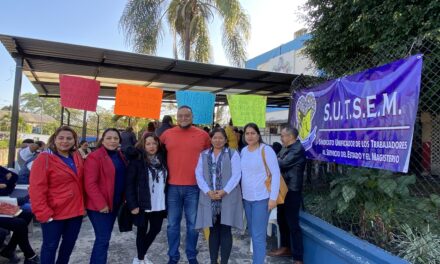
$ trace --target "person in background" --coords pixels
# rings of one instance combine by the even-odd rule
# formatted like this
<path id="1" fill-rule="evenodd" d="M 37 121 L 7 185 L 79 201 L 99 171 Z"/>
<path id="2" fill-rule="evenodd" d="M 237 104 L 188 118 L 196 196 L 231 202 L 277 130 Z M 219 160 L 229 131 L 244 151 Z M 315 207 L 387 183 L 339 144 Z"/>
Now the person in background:
<path id="1" fill-rule="evenodd" d="M 15 173 L 1 166 L 0 167 L 0 196 L 8 196 L 14 191 L 18 177 L 19 176 Z"/>
<path id="2" fill-rule="evenodd" d="M 244 131 L 242 130 L 238 130 L 237 134 L 238 142 L 238 149 L 240 153 L 245 146 L 244 137 Z"/>
<path id="3" fill-rule="evenodd" d="M 18 179 L 17 183 L 20 184 L 29 184 L 29 177 L 33 162 L 37 158 L 38 154 L 42 152 L 45 149 L 46 145 L 43 141 L 36 141 L 36 142 L 30 145 L 25 149 L 24 148 L 23 152 L 27 152 L 27 154 L 22 154 L 27 156 L 27 159 L 23 165 L 22 165 L 18 174 Z M 33 152 L 28 152 L 27 150 L 31 151 Z"/>
<path id="4" fill-rule="evenodd" d="M 167 115 L 164 115 L 162 122 L 160 126 L 155 132 L 158 137 L 159 137 L 167 130 L 173 127 L 173 122 L 171 116 Z"/>
<path id="5" fill-rule="evenodd" d="M 151 133 L 155 133 L 156 127 L 155 122 L 149 122 L 147 125 L 146 130 L 144 130 L 141 137 L 144 137 L 146 134 Z"/>
<path id="6" fill-rule="evenodd" d="M 229 147 L 237 150 L 238 148 L 238 142 L 237 137 L 235 134 L 232 119 L 230 119 L 229 123 L 226 127 L 225 130 L 227 137 L 227 139 Z"/>
<path id="7" fill-rule="evenodd" d="M 278 156 L 278 162 L 284 178 L 288 187 L 288 191 L 285 198 L 284 208 L 284 219 L 287 224 L 290 237 L 290 249 L 293 258 L 294 264 L 303 264 L 303 247 L 302 234 L 299 222 L 299 212 L 302 199 L 302 193 L 303 177 L 305 168 L 306 160 L 305 150 L 301 143 L 297 138 L 299 133 L 297 129 L 288 126 L 281 130 L 281 140 L 285 149 Z M 282 218 L 283 216 L 279 216 L 277 217 Z"/>
<path id="8" fill-rule="evenodd" d="M 134 258 L 133 264 L 149 264 L 151 263 L 146 256 L 147 251 L 160 231 L 164 217 L 166 216 L 166 206 L 165 191 L 167 176 L 167 171 L 164 151 L 158 137 L 152 133 L 148 133 L 135 145 L 138 152 L 137 159 L 131 160 L 127 169 L 126 188 L 126 199 L 128 207 L 135 218 L 135 224 L 137 228 L 136 244 L 137 250 L 137 258 Z"/>
<path id="9" fill-rule="evenodd" d="M 147 133 L 155 133 L 156 127 L 154 122 L 149 122 L 147 125 Z"/>
<path id="10" fill-rule="evenodd" d="M 29 243 L 28 234 L 28 226 L 33 216 L 30 210 L 25 211 L 23 210 L 18 216 L 12 217 L 0 217 L 0 234 L 2 235 L 6 234 L 2 231 L 7 231 L 6 235 L 9 234 L 9 230 L 13 232 L 13 234 L 9 242 L 0 252 L 0 256 L 10 259 L 8 263 L 19 263 L 20 260 L 15 253 L 16 247 L 18 244 L 23 253 L 28 256 L 34 256 L 35 254 Z M 0 196 L 9 196 L 14 190 L 18 178 L 17 174 L 1 166 L 0 167 Z M 4 237 L 0 238 L 0 245 L 3 245 Z M 39 261 L 37 257 L 33 263 L 37 263 Z M 20 205 L 19 199 L 17 198 L 18 205 Z M 25 263 L 32 263 L 30 262 L 25 260 Z"/>
<path id="11" fill-rule="evenodd" d="M 0 228 L 0 247 L 4 247 L 6 246 L 5 243 L 6 237 L 10 235 L 10 231 L 6 229 L 2 228 Z"/>
<path id="12" fill-rule="evenodd" d="M 21 212 L 18 216 L 14 217 L 0 217 L 0 229 L 5 230 L 9 230 L 13 232 L 12 236 L 8 243 L 0 252 L 0 256 L 7 258 L 10 261 L 7 263 L 20 263 L 20 258 L 15 254 L 17 244 L 25 256 L 24 264 L 36 264 L 40 263 L 40 260 L 32 248 L 29 242 L 28 233 L 28 226 L 33 217 L 32 213 L 28 212 Z"/>
<path id="13" fill-rule="evenodd" d="M 107 257 L 110 239 L 113 228 L 119 209 L 122 204 L 124 195 L 125 187 L 126 162 L 122 152 L 118 150 L 121 139 L 119 131 L 114 128 L 108 128 L 103 132 L 102 136 L 97 145 L 98 149 L 90 154 L 86 160 L 84 167 L 86 199 L 86 205 L 88 216 L 95 232 L 95 240 L 90 260 L 90 264 L 103 264 L 107 263 Z"/>
<path id="14" fill-rule="evenodd" d="M 209 134 L 210 132 L 210 128 L 206 126 L 204 126 L 203 129 L 205 132 Z"/>
<path id="15" fill-rule="evenodd" d="M 54 134 L 48 139 L 48 148 L 38 156 L 33 165 L 30 176 L 30 182 L 29 193 L 32 204 L 32 211 L 35 215 L 36 219 L 41 223 L 43 242 L 41 249 L 41 263 L 48 264 L 54 264 L 58 247 L 59 247 L 56 263 L 63 264 L 68 263 L 80 230 L 84 213 L 83 160 L 76 150 L 77 146 L 77 134 L 73 129 L 67 126 L 62 126 L 56 130 Z"/>
<path id="16" fill-rule="evenodd" d="M 275 141 L 272 145 L 272 149 L 273 149 L 276 155 L 278 155 L 282 149 L 284 147 L 280 144 L 282 143 L 276 142 Z"/>
<path id="17" fill-rule="evenodd" d="M 26 161 L 33 157 L 33 155 L 35 155 L 37 148 L 38 150 L 38 145 L 36 145 L 33 139 L 25 139 L 24 141 L 23 139 L 17 158 L 17 168 L 16 166 L 17 171 L 19 171 L 23 168 Z"/>
<path id="18" fill-rule="evenodd" d="M 85 160 L 90 153 L 92 152 L 87 141 L 86 140 L 82 140 L 79 145 L 79 147 L 78 151 L 83 159 Z"/>
<path id="19" fill-rule="evenodd" d="M 266 250 L 266 233 L 270 210 L 276 207 L 276 201 L 278 196 L 279 190 L 280 171 L 276 155 L 272 148 L 263 143 L 259 129 L 257 125 L 253 123 L 249 123 L 244 128 L 244 134 L 245 140 L 248 145 L 241 151 L 241 161 L 242 179 L 241 183 L 243 192 L 243 200 L 246 217 L 253 245 L 253 251 L 252 264 L 263 264 L 265 260 Z M 266 187 L 265 182 L 268 176 L 266 169 L 266 165 L 272 176 L 270 191 Z"/>
<path id="20" fill-rule="evenodd" d="M 208 134 L 201 129 L 197 128 L 192 125 L 193 117 L 192 109 L 188 106 L 181 106 L 177 112 L 177 120 L 178 126 L 167 130 L 161 135 L 160 139 L 165 145 L 167 152 L 167 161 L 169 172 L 167 195 L 168 223 L 167 229 L 169 264 L 178 263 L 180 256 L 179 252 L 181 219 L 183 211 L 185 211 L 186 229 L 186 247 L 185 251 L 189 263 L 192 264 L 198 263 L 197 258 L 197 248 L 198 232 L 194 229 L 195 225 L 197 211 L 199 192 L 195 176 L 195 170 L 200 153 L 204 150 L 210 147 L 210 139 Z"/>
<path id="21" fill-rule="evenodd" d="M 221 128 L 215 128 L 210 134 L 212 147 L 210 149 L 203 151 L 200 155 L 196 169 L 196 178 L 200 190 L 197 217 L 195 227 L 197 229 L 210 227 L 209 242 L 209 249 L 211 264 L 217 264 L 220 247 L 221 249 L 221 264 L 227 264 L 229 259 L 232 247 L 232 239 L 231 226 L 243 230 L 243 208 L 241 190 L 239 183 L 241 178 L 240 159 L 238 152 L 236 150 L 228 148 L 226 132 Z"/>
<path id="22" fill-rule="evenodd" d="M 136 136 L 134 132 L 132 127 L 127 127 L 120 135 L 121 140 L 120 141 L 121 146 L 121 150 L 124 154 L 128 147 L 133 146 L 136 144 Z"/>
<path id="23" fill-rule="evenodd" d="M 285 212 L 285 205 L 280 203 L 277 207 L 277 221 L 279 228 L 280 234 L 280 248 L 275 249 L 269 252 L 268 255 L 274 257 L 287 257 L 292 256 L 290 246 L 291 248 L 289 228 L 285 217 L 286 213 Z M 279 142 L 275 142 L 271 145 L 278 157 L 283 156 L 287 149 L 282 146 Z"/>

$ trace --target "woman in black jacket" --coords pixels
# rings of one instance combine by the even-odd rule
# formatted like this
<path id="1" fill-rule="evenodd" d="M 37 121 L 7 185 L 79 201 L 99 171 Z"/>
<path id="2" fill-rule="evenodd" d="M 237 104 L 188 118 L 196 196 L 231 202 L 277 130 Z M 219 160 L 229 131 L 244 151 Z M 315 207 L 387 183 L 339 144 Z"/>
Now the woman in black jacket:
<path id="1" fill-rule="evenodd" d="M 127 172 L 126 193 L 127 206 L 135 217 L 135 223 L 137 226 L 137 232 L 136 243 L 138 256 L 134 259 L 133 263 L 151 263 L 145 256 L 148 249 L 160 231 L 164 217 L 166 216 L 166 207 L 165 191 L 167 176 L 167 172 L 164 151 L 158 137 L 152 133 L 146 133 L 138 142 L 135 147 L 138 154 L 136 158 L 130 161 Z"/>

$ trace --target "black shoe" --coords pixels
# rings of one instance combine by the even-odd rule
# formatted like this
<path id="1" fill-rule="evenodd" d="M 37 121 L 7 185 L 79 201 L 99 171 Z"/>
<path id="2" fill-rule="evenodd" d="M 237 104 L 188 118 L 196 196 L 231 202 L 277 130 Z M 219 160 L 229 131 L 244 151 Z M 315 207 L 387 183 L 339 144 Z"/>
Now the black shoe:
<path id="1" fill-rule="evenodd" d="M 5 258 L 9 259 L 9 260 L 8 264 L 16 264 L 20 262 L 20 258 L 15 254 L 15 252 L 11 254 L 5 254 L 5 252 L 0 252 L 0 256 L 4 257 Z"/>
<path id="2" fill-rule="evenodd" d="M 35 256 L 29 259 L 25 259 L 24 262 L 24 264 L 40 264 L 40 260 L 38 256 L 39 255 L 35 255 Z"/>

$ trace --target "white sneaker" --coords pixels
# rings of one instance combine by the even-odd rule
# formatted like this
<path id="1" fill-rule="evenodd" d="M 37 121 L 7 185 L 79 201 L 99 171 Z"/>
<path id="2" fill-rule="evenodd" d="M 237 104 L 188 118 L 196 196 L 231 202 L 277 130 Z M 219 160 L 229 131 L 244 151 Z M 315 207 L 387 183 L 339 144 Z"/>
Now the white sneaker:
<path id="1" fill-rule="evenodd" d="M 145 264 L 153 264 L 153 262 L 148 259 L 146 255 L 144 257 Z"/>
<path id="2" fill-rule="evenodd" d="M 147 263 L 143 260 L 139 260 L 136 256 L 133 260 L 132 264 L 145 264 Z"/>

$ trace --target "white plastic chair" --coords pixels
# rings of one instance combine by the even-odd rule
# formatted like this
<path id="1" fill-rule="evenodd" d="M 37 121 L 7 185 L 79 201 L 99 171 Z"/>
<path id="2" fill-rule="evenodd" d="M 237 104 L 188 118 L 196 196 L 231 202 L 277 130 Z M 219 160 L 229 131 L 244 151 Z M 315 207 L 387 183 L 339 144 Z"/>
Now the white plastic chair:
<path id="1" fill-rule="evenodd" d="M 277 220 L 277 207 L 276 207 L 270 211 L 269 219 L 267 229 L 267 234 L 268 236 L 272 236 L 272 225 L 275 225 L 276 227 L 277 244 L 279 249 L 281 245 L 280 233 L 279 226 Z"/>

